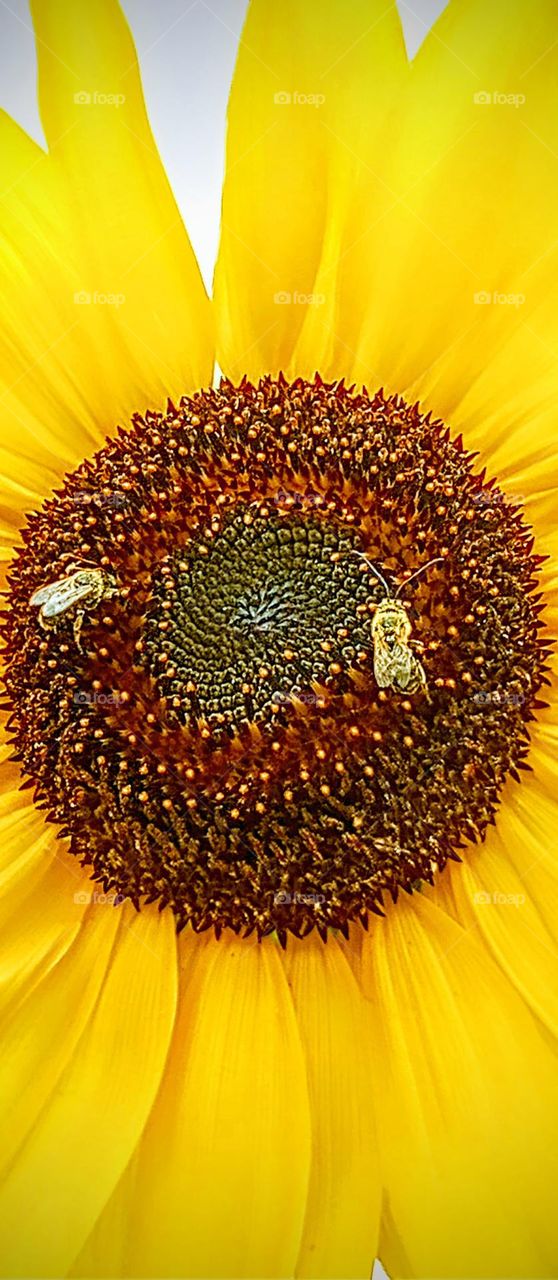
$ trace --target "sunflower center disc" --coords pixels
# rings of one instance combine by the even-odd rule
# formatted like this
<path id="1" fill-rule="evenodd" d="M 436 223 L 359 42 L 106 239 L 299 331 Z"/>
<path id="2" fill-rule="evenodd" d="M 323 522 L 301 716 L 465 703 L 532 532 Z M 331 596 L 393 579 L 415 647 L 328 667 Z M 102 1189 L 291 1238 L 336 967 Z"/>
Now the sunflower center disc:
<path id="1" fill-rule="evenodd" d="M 359 545 L 355 534 L 300 515 L 283 514 L 273 506 L 263 518 L 249 506 L 242 507 L 200 554 L 194 543 L 189 556 L 178 553 L 156 578 L 145 633 L 145 651 L 160 694 L 170 702 L 169 719 L 191 725 L 203 717 L 216 736 L 219 725 L 229 737 L 251 721 L 269 720 L 294 699 L 310 704 L 317 702 L 316 684 L 327 685 L 334 658 L 349 664 L 356 659 L 357 649 L 369 646 L 369 618 L 361 619 L 355 608 L 361 602 L 366 613 L 371 594 L 355 555 Z M 164 649 L 161 643 L 161 622 L 164 626 Z"/>
<path id="2" fill-rule="evenodd" d="M 545 669 L 532 539 L 518 509 L 473 471 L 473 460 L 443 427 L 396 397 L 358 395 L 317 378 L 313 383 L 266 380 L 200 393 L 163 413 L 148 413 L 67 479 L 63 491 L 28 522 L 12 573 L 10 607 L 4 627 L 8 655 L 7 682 L 16 752 L 41 804 L 104 889 L 173 908 L 179 926 L 287 935 L 341 929 L 381 908 L 382 893 L 413 889 L 434 876 L 468 839 L 482 839 L 508 773 L 517 779 L 528 751 L 528 729 Z"/>

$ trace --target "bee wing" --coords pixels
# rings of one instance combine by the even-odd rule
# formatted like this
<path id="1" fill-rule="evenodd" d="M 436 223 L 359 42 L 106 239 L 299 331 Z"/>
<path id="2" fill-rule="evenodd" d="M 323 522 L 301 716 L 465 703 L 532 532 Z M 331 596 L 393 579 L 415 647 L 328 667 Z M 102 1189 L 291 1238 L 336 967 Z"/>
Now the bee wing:
<path id="1" fill-rule="evenodd" d="M 388 688 L 393 684 L 396 672 L 396 663 L 394 659 L 393 651 L 377 637 L 374 648 L 374 675 L 379 688 Z"/>
<path id="2" fill-rule="evenodd" d="M 80 573 L 76 573 L 73 577 L 58 580 L 39 589 L 31 597 L 30 604 L 36 607 L 42 606 L 42 613 L 44 617 L 54 617 L 65 612 L 75 604 L 89 595 L 91 590 L 91 582 Z"/>
<path id="3" fill-rule="evenodd" d="M 49 584 L 36 590 L 30 598 L 30 606 L 39 607 L 45 604 L 49 599 L 52 593 L 62 585 L 63 580 L 61 580 Z"/>
<path id="4" fill-rule="evenodd" d="M 399 692 L 414 692 L 426 683 L 426 677 L 423 667 L 407 645 L 399 643 L 388 646 L 377 640 L 374 655 L 374 675 L 379 688 L 384 689 L 390 687 Z"/>
<path id="5" fill-rule="evenodd" d="M 396 685 L 401 691 L 414 692 L 426 683 L 426 675 L 421 663 L 408 647 L 403 645 L 398 647 L 396 680 Z"/>

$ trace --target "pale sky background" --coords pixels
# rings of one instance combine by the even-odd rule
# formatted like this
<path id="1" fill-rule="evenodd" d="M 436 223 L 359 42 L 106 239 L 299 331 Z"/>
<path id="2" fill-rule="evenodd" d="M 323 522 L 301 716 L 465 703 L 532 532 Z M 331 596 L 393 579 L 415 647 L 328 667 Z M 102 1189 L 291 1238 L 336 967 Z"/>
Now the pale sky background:
<path id="1" fill-rule="evenodd" d="M 210 292 L 218 241 L 221 189 L 223 173 L 226 104 L 247 0 L 131 0 L 121 0 L 138 49 L 148 111 L 155 138 L 207 286 Z M 33 33 L 27 0 L 0 0 L 0 103 L 36 141 L 45 144 L 36 103 L 36 65 Z M 436 17 L 445 7 L 448 0 L 413 0 L 412 8 L 405 0 L 398 0 L 409 54 L 413 56 Z M 373 1280 L 382 1280 L 386 1274 L 377 1262 Z"/>

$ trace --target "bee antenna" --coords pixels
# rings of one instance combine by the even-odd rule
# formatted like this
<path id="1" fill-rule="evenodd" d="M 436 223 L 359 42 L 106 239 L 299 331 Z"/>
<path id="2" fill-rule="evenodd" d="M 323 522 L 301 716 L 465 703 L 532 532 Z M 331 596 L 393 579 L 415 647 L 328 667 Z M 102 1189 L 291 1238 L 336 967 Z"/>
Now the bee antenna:
<path id="1" fill-rule="evenodd" d="M 400 591 L 414 579 L 428 569 L 431 565 L 442 562 L 444 558 L 442 557 L 438 557 L 429 561 L 425 564 L 421 566 L 399 585 L 395 594 L 395 599 L 399 595 Z"/>
<path id="2" fill-rule="evenodd" d="M 392 595 L 391 590 L 384 577 L 369 559 L 366 554 L 356 550 L 355 550 L 348 554 L 353 554 L 365 559 L 367 563 L 377 578 L 381 583 L 385 589 L 387 597 Z"/>

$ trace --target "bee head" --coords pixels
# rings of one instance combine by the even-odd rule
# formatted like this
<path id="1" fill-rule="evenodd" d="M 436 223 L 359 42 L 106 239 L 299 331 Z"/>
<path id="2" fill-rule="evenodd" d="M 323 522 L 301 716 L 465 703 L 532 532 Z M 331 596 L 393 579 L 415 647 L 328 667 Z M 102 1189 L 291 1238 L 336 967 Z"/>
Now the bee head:
<path id="1" fill-rule="evenodd" d="M 390 598 L 386 598 L 377 605 L 372 621 L 372 634 L 375 639 L 381 639 L 385 643 L 396 642 L 405 643 L 411 633 L 411 625 L 405 605 L 400 601 Z"/>

